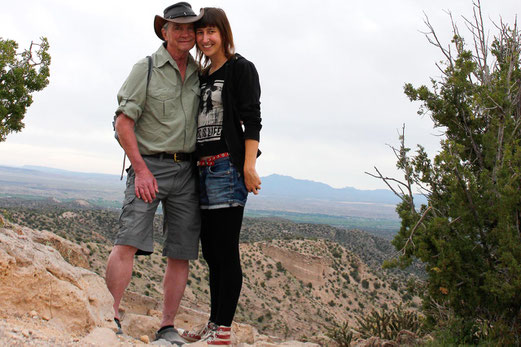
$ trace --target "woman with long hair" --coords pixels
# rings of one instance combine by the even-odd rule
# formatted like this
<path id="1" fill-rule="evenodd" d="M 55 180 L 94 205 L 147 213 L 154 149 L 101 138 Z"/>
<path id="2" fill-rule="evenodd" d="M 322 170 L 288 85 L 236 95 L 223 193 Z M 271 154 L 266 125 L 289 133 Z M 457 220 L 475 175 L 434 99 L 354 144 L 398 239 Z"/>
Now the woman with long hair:
<path id="1" fill-rule="evenodd" d="M 231 326 L 236 309 L 242 285 L 242 273 L 239 250 L 239 237 L 248 191 L 258 195 L 261 183 L 255 168 L 256 159 L 260 153 L 258 149 L 261 125 L 260 108 L 260 87 L 258 75 L 254 64 L 234 52 L 233 34 L 225 12 L 218 8 L 205 8 L 203 17 L 195 24 L 197 51 L 197 58 L 201 67 L 200 83 L 201 93 L 201 103 L 198 117 L 197 150 L 200 181 L 201 235 L 202 252 L 209 268 L 211 311 L 209 321 L 205 326 L 182 334 L 187 341 L 205 340 L 208 345 L 231 345 Z"/>

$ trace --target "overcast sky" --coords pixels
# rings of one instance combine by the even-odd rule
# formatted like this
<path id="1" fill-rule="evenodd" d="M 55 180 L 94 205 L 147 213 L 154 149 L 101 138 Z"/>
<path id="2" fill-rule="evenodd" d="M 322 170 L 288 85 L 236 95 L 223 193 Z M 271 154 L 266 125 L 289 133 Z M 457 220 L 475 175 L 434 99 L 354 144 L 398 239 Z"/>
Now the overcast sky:
<path id="1" fill-rule="evenodd" d="M 383 183 L 363 173 L 376 166 L 386 174 L 394 174 L 395 158 L 386 144 L 396 145 L 402 124 L 406 123 L 406 141 L 410 147 L 422 143 L 432 155 L 438 149 L 439 131 L 433 128 L 431 119 L 417 115 L 419 103 L 411 103 L 403 93 L 404 83 L 410 82 L 417 86 L 440 74 L 434 64 L 442 59 L 441 53 L 428 43 L 421 31 L 425 31 L 424 12 L 428 16 L 443 41 L 449 43 L 451 35 L 449 18 L 445 11 L 450 10 L 464 32 L 463 16 L 472 17 L 472 0 L 422 0 L 312 1 L 302 0 L 224 1 L 191 1 L 194 10 L 207 5 L 221 7 L 226 11 L 233 30 L 237 51 L 256 64 L 261 79 L 263 128 L 260 147 L 263 153 L 256 164 L 261 177 L 274 173 L 323 182 L 335 187 L 353 187 L 365 189 L 386 188 Z M 8 135 L 6 142 L 0 143 L 0 165 L 39 165 L 76 171 L 120 174 L 123 153 L 113 136 L 111 121 L 116 107 L 116 94 L 136 61 L 154 52 L 161 45 L 153 30 L 153 15 L 160 14 L 173 1 L 121 1 L 24 0 L 4 2 L 0 16 L 0 37 L 17 40 L 21 48 L 27 48 L 32 40 L 45 36 L 49 39 L 52 61 L 49 87 L 36 94 L 25 118 L 25 127 L 21 133 Z M 511 24 L 521 8 L 519 0 L 486 0 L 482 2 L 487 27 L 494 33 L 491 21 L 500 18 Z"/>

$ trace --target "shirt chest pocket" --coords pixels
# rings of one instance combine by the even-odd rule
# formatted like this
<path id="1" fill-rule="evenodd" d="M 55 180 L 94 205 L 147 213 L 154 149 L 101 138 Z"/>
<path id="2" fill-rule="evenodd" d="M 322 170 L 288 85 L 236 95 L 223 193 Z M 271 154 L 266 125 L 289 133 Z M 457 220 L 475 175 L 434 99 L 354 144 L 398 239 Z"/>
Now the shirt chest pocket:
<path id="1" fill-rule="evenodd" d="M 155 88 L 150 88 L 148 91 L 147 99 L 146 103 L 147 107 L 154 116 L 160 119 L 164 119 L 176 111 L 175 106 L 177 103 L 174 101 L 177 99 L 176 92 L 176 88 L 163 88 L 159 89 Z"/>

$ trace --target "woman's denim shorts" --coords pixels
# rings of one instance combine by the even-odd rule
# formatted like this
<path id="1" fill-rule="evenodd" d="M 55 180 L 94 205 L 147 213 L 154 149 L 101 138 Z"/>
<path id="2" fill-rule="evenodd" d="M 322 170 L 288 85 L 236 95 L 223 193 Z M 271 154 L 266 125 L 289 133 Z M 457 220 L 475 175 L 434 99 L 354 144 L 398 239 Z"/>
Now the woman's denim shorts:
<path id="1" fill-rule="evenodd" d="M 200 196 L 199 200 L 201 209 L 214 209 L 241 206 L 245 206 L 248 193 L 245 186 L 243 176 L 239 171 L 235 165 L 231 162 L 229 157 L 216 159 L 213 166 L 199 166 L 200 188 Z"/>

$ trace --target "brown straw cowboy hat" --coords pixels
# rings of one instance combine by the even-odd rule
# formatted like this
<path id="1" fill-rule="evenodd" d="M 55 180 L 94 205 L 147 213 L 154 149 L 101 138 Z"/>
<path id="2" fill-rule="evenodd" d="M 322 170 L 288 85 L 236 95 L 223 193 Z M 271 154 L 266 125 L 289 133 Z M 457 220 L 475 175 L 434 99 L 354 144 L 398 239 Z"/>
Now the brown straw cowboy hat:
<path id="1" fill-rule="evenodd" d="M 167 21 L 181 24 L 188 23 L 192 23 L 197 21 L 203 17 L 204 11 L 203 9 L 200 10 L 200 14 L 196 15 L 193 11 L 190 4 L 186 2 L 179 2 L 166 8 L 164 11 L 163 17 L 156 15 L 154 19 L 154 29 L 157 36 L 162 40 L 164 40 L 161 30 L 164 25 Z"/>

